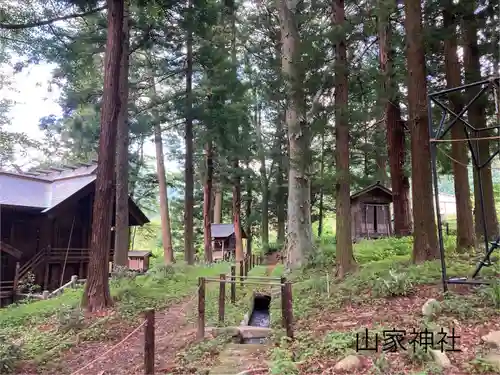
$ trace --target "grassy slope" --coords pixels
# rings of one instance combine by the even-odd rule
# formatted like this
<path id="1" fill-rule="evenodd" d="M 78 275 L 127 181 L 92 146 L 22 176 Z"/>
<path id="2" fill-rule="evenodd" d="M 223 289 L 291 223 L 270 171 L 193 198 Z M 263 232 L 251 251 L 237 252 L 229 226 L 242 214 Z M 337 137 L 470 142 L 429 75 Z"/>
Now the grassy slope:
<path id="1" fill-rule="evenodd" d="M 43 363 L 58 356 L 62 350 L 75 345 L 77 341 L 100 341 L 117 339 L 122 331 L 115 326 L 123 326 L 127 329 L 136 322 L 141 312 L 148 308 L 163 309 L 188 296 L 192 295 L 197 286 L 197 277 L 208 276 L 216 276 L 229 270 L 228 263 L 220 263 L 209 267 L 178 265 L 170 266 L 157 265 L 146 275 L 134 277 L 123 275 L 118 279 L 111 281 L 111 289 L 115 302 L 115 314 L 104 317 L 86 317 L 78 307 L 81 299 L 82 289 L 69 290 L 57 298 L 25 304 L 13 305 L 1 310 L 0 319 L 0 369 L 12 367 L 19 359 Z"/>
<path id="2" fill-rule="evenodd" d="M 362 328 L 355 322 L 361 315 L 368 315 L 370 324 L 385 317 L 379 314 L 390 316 L 398 304 L 416 297 L 411 293 L 416 292 L 425 284 L 440 283 L 440 262 L 430 262 L 420 265 L 412 265 L 410 261 L 412 245 L 412 238 L 397 239 L 393 238 L 373 241 L 364 241 L 355 245 L 355 256 L 359 265 L 359 271 L 340 282 L 331 277 L 334 267 L 335 249 L 334 245 L 327 245 L 325 240 L 314 260 L 308 267 L 294 272 L 291 277 L 294 278 L 294 313 L 297 338 L 292 346 L 283 341 L 271 354 L 272 360 L 272 374 L 316 374 L 320 368 L 327 368 L 349 353 L 354 353 L 356 341 L 356 332 Z M 445 324 L 451 321 L 470 319 L 478 320 L 478 324 L 486 324 L 499 319 L 500 303 L 500 286 L 486 288 L 482 288 L 474 294 L 459 297 L 451 293 L 443 305 L 445 318 L 440 324 Z M 387 359 L 382 355 L 374 359 L 371 369 L 358 374 L 437 374 L 426 353 L 409 353 L 404 364 L 408 369 L 400 372 L 395 369 L 388 370 L 386 363 Z M 448 262 L 448 276 L 469 276 L 475 267 L 475 262 L 454 253 L 455 237 L 447 237 L 445 243 Z M 481 275 L 491 276 L 500 273 L 500 269 L 486 268 Z M 479 359 L 464 363 L 472 369 L 470 373 L 475 373 Z M 413 311 L 405 311 L 417 322 L 420 306 Z M 272 323 L 274 328 L 280 329 L 280 316 L 273 316 Z M 482 364 L 483 374 L 489 374 L 488 367 Z M 339 328 L 338 320 L 344 320 L 345 327 Z M 385 327 L 390 330 L 408 327 Z M 390 301 L 401 297 L 403 302 Z M 439 284 L 434 290 L 440 290 Z M 422 324 L 434 324 L 429 321 Z M 422 296 L 424 303 L 427 297 Z M 378 306 L 378 311 L 373 306 Z"/>

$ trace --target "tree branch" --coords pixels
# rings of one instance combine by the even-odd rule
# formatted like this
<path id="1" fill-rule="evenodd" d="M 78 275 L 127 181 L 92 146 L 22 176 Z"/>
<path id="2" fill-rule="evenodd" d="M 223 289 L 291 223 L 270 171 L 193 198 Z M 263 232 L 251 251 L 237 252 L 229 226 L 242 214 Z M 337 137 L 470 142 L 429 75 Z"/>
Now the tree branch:
<path id="1" fill-rule="evenodd" d="M 106 6 L 102 6 L 82 13 L 76 13 L 44 20 L 34 21 L 23 24 L 18 24 L 0 23 L 0 29 L 9 30 L 17 30 L 38 27 L 43 26 L 50 25 L 58 21 L 62 21 L 76 18 L 83 17 L 93 14 L 106 9 Z"/>

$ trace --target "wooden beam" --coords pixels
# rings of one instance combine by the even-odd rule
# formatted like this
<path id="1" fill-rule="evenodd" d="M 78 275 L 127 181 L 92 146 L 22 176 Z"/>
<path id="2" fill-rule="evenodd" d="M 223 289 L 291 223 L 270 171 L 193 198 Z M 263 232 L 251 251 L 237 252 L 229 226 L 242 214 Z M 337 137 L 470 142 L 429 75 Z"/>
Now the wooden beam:
<path id="1" fill-rule="evenodd" d="M 61 172 L 66 170 L 66 169 L 58 167 L 49 167 L 49 170 L 54 171 Z"/>
<path id="2" fill-rule="evenodd" d="M 77 166 L 73 165 L 64 164 L 61 166 L 67 170 L 72 169 L 70 170 L 74 170 L 78 168 Z"/>
<path id="3" fill-rule="evenodd" d="M 35 169 L 35 173 L 36 172 L 43 174 L 49 174 L 53 172 L 54 171 L 43 169 Z"/>

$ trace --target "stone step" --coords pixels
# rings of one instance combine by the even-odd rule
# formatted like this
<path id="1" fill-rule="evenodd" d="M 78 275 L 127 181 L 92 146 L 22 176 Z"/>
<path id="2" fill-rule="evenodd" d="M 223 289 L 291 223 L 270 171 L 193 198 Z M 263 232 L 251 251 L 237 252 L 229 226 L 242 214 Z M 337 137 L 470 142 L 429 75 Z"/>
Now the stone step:
<path id="1" fill-rule="evenodd" d="M 247 369 L 254 358 L 260 354 L 264 354 L 269 348 L 267 345 L 257 344 L 229 344 L 219 357 L 218 364 L 210 371 L 209 375 L 234 375 Z"/>

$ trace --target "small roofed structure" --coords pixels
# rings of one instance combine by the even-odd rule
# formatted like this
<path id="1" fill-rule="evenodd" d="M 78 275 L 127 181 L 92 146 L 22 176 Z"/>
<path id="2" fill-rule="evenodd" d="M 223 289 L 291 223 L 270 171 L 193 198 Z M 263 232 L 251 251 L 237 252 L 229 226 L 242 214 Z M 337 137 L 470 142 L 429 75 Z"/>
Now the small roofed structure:
<path id="1" fill-rule="evenodd" d="M 214 260 L 222 259 L 226 259 L 230 257 L 235 251 L 236 243 L 234 224 L 216 224 L 212 223 L 211 226 L 213 257 Z M 242 238 L 246 240 L 247 235 L 241 227 Z"/>
<path id="2" fill-rule="evenodd" d="M 350 199 L 351 203 L 352 237 L 354 241 L 365 238 L 376 238 L 392 236 L 391 220 L 390 205 L 393 199 L 391 190 L 377 182 L 351 195 Z"/>
<path id="3" fill-rule="evenodd" d="M 130 270 L 141 272 L 146 272 L 149 268 L 149 259 L 152 255 L 152 253 L 148 251 L 129 251 L 128 254 L 128 266 Z"/>

